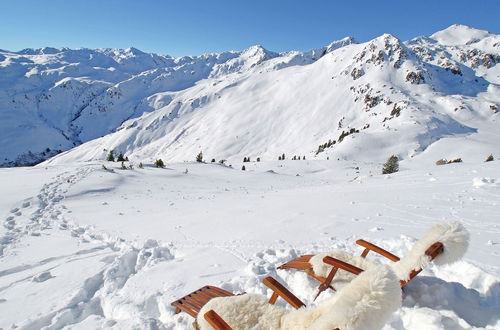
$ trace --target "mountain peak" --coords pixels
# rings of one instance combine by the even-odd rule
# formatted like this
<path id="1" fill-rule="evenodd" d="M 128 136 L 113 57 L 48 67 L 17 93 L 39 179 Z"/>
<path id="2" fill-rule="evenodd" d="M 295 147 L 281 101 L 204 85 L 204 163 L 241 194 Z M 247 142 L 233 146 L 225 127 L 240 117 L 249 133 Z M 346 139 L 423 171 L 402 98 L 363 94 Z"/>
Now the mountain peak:
<path id="1" fill-rule="evenodd" d="M 437 32 L 431 35 L 430 38 L 437 40 L 439 43 L 452 46 L 469 44 L 474 41 L 482 39 L 492 34 L 487 31 L 474 28 L 464 25 L 458 24 L 454 24 L 447 28 Z"/>

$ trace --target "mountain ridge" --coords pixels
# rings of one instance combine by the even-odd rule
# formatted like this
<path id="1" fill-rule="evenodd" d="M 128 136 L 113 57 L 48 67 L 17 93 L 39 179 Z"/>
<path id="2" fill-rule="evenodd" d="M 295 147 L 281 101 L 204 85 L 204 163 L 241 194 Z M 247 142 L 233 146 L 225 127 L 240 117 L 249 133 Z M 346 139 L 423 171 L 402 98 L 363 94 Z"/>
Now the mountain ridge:
<path id="1" fill-rule="evenodd" d="M 15 86 L 0 93 L 0 112 L 6 120 L 2 126 L 7 129 L 13 125 L 27 127 L 25 138 L 18 141 L 18 129 L 11 129 L 2 140 L 16 145 L 0 155 L 3 166 L 34 163 L 86 142 L 92 142 L 55 158 L 54 162 L 79 158 L 86 160 L 103 157 L 112 148 L 127 153 L 133 158 L 151 160 L 159 156 L 172 161 L 191 160 L 201 149 L 218 158 L 241 158 L 245 155 L 259 155 L 274 159 L 280 152 L 308 154 L 308 158 L 325 156 L 353 158 L 353 150 L 364 149 L 363 143 L 340 143 L 317 155 L 318 146 L 333 139 L 338 140 L 345 129 L 361 131 L 344 141 L 372 139 L 377 135 L 391 136 L 390 122 L 406 111 L 425 111 L 419 123 L 422 135 L 402 126 L 412 138 L 406 138 L 405 148 L 391 148 L 402 157 L 412 157 L 443 137 L 443 132 L 448 130 L 451 135 L 477 132 L 478 124 L 473 122 L 467 125 L 464 115 L 438 111 L 431 105 L 432 98 L 446 98 L 442 102 L 470 112 L 472 120 L 478 121 L 495 114 L 499 104 L 498 69 L 500 41 L 499 36 L 477 29 L 452 26 L 428 37 L 419 37 L 403 42 L 388 33 L 359 45 L 351 36 L 312 51 L 274 53 L 256 44 L 242 51 L 177 58 L 132 50 L 105 50 L 114 56 L 104 62 L 97 50 L 71 51 L 58 62 L 53 57 L 60 53 L 45 55 L 50 58 L 42 65 L 30 67 L 22 76 L 14 68 L 24 65 L 22 55 L 13 56 L 0 52 L 0 71 L 10 67 L 10 79 L 0 79 L 0 86 Z M 198 143 L 204 136 L 189 133 L 194 126 L 213 133 L 213 142 Z M 45 141 L 33 142 L 32 130 L 56 140 L 51 146 Z M 12 109 L 26 112 L 25 124 L 12 115 Z M 78 53 L 82 57 L 87 56 L 89 65 L 82 62 L 66 62 Z M 203 122 L 208 119 L 233 124 L 222 127 Z M 272 127 L 280 124 L 287 127 L 281 134 L 274 134 Z M 487 40 L 466 44 L 478 35 L 484 35 Z M 449 29 L 461 35 L 465 29 L 471 36 L 454 37 Z M 313 113 L 299 110 L 298 106 L 314 109 Z M 268 110 L 255 111 L 255 102 Z M 253 125 L 258 122 L 267 128 L 263 130 Z M 327 104 L 344 109 L 332 111 Z M 240 129 L 251 126 L 242 137 Z M 465 40 L 465 44 L 457 45 L 457 39 Z M 302 81 L 296 81 L 292 76 L 301 76 Z M 316 122 L 321 122 L 317 129 L 312 129 Z M 232 118 L 245 118 L 239 123 Z M 163 134 L 149 132 L 159 129 Z M 367 124 L 373 128 L 361 130 Z M 26 150 L 27 145 L 37 150 Z M 104 66 L 91 66 L 98 62 Z M 435 39 L 437 33 L 442 43 Z M 292 95 L 296 103 L 289 101 Z M 137 127 L 145 127 L 139 133 Z M 420 93 L 426 97 L 413 96 Z"/>

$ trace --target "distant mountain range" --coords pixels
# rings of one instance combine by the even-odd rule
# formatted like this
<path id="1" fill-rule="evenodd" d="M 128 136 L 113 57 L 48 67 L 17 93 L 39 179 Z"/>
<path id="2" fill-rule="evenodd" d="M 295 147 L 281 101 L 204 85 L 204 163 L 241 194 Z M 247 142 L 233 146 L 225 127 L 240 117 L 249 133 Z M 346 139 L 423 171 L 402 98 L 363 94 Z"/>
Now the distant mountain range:
<path id="1" fill-rule="evenodd" d="M 240 159 L 244 157 L 274 159 L 285 152 L 287 158 L 298 155 L 307 157 L 382 160 L 393 154 L 405 159 L 419 155 L 435 142 L 447 138 L 463 139 L 464 143 L 478 148 L 483 153 L 500 144 L 498 117 L 500 100 L 500 36 L 462 25 L 455 25 L 427 37 L 420 37 L 404 42 L 387 33 L 366 43 L 358 43 L 352 38 L 345 38 L 320 49 L 304 52 L 275 53 L 256 45 L 243 51 L 178 58 L 142 52 L 136 49 L 28 49 L 18 52 L 0 51 L 0 166 L 31 165 L 56 155 L 52 162 L 103 159 L 110 150 L 126 154 L 131 160 L 150 161 L 160 158 L 166 161 L 192 161 L 201 150 L 207 159 Z"/>

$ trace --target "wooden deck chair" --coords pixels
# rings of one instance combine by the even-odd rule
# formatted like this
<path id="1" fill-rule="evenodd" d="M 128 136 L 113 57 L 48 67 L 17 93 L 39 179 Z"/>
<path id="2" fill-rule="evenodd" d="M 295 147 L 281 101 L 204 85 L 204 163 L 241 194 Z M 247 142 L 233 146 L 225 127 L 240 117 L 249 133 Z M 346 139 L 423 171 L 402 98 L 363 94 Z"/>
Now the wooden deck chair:
<path id="1" fill-rule="evenodd" d="M 215 298 L 211 300 L 201 309 L 197 318 L 197 322 L 201 330 L 210 329 L 222 330 L 235 329 L 304 329 L 308 328 L 321 329 L 333 329 L 372 330 L 381 329 L 395 310 L 401 306 L 401 291 L 397 282 L 397 278 L 391 268 L 385 265 L 376 266 L 366 271 L 354 268 L 348 264 L 330 257 L 326 257 L 325 261 L 332 263 L 335 267 L 361 274 L 332 297 L 315 306 L 307 307 L 303 306 L 295 310 L 290 311 L 278 306 L 269 304 L 264 296 L 249 294 L 245 295 Z"/>
<path id="2" fill-rule="evenodd" d="M 317 296 L 328 288 L 336 289 L 332 284 L 334 279 L 338 281 L 349 281 L 353 279 L 351 272 L 339 270 L 323 261 L 324 257 L 330 256 L 348 263 L 361 269 L 367 269 L 374 266 L 374 263 L 365 258 L 370 251 L 380 254 L 393 262 L 392 266 L 400 280 L 401 288 L 405 285 L 432 262 L 439 265 L 455 262 L 463 256 L 468 246 L 469 233 L 458 221 L 445 221 L 432 227 L 414 246 L 405 258 L 401 259 L 397 256 L 376 245 L 361 239 L 355 242 L 364 248 L 360 256 L 353 256 L 343 251 L 335 251 L 313 255 L 303 255 L 278 267 L 278 269 L 291 269 L 302 270 L 312 277 L 321 282 Z"/>
<path id="3" fill-rule="evenodd" d="M 192 316 L 196 319 L 201 309 L 206 304 L 212 299 L 218 297 L 228 297 L 235 296 L 235 294 L 214 286 L 205 286 L 171 303 L 171 305 L 175 307 L 175 312 L 176 314 L 182 311 Z M 271 277 L 266 277 L 262 282 L 274 292 L 268 300 L 268 304 L 273 304 L 277 301 L 278 297 L 282 297 L 286 302 L 295 308 L 299 308 L 305 305 L 304 303 L 279 282 Z M 214 323 L 218 317 L 214 314 Z M 195 322 L 194 327 L 198 328 Z"/>

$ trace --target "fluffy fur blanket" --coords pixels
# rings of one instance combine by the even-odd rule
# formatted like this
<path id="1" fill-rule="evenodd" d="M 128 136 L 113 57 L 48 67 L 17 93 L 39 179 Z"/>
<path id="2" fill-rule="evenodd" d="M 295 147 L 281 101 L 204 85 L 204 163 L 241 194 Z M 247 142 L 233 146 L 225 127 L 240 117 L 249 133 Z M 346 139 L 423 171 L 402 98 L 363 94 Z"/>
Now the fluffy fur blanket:
<path id="1" fill-rule="evenodd" d="M 266 298 L 260 295 L 249 294 L 231 297 L 213 298 L 201 310 L 198 316 L 197 321 L 201 329 L 211 329 L 210 325 L 204 320 L 203 315 L 208 311 L 212 309 L 218 313 L 233 329 L 314 329 L 318 330 L 339 328 L 345 330 L 372 330 L 382 328 L 393 312 L 401 306 L 401 290 L 396 276 L 389 266 L 380 265 L 372 267 L 358 276 L 331 298 L 315 306 L 302 308 L 297 310 L 289 311 L 269 304 Z"/>
<path id="2" fill-rule="evenodd" d="M 468 248 L 469 234 L 462 224 L 456 221 L 445 221 L 435 225 L 418 241 L 414 245 L 408 254 L 398 262 L 391 264 L 396 274 L 400 280 L 408 280 L 411 271 L 427 267 L 431 262 L 430 258 L 424 254 L 426 249 L 435 242 L 441 242 L 444 246 L 444 252 L 432 261 L 435 265 L 440 265 L 452 263 L 462 258 Z M 352 264 L 363 269 L 367 269 L 374 266 L 375 264 L 359 256 L 353 256 L 342 251 L 334 251 L 332 252 L 319 254 L 311 258 L 310 262 L 313 267 L 314 273 L 320 276 L 326 277 L 331 269 L 331 266 L 323 263 L 322 259 L 327 255 Z M 354 275 L 344 271 L 339 271 L 335 276 L 334 281 L 350 281 Z"/>

